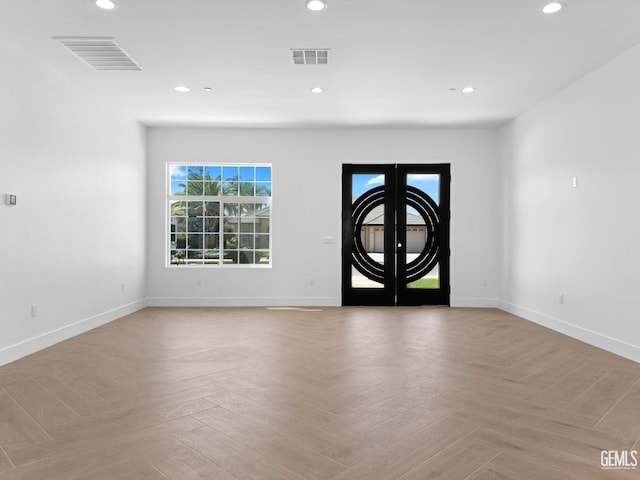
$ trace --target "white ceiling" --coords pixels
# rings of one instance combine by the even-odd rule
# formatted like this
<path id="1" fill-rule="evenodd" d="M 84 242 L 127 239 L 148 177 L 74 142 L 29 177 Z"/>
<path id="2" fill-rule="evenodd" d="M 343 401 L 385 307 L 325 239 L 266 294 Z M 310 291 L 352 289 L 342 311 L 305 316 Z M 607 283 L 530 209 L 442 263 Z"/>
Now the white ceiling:
<path id="1" fill-rule="evenodd" d="M 0 0 L 0 36 L 13 41 L 41 58 L 80 87 L 94 91 L 136 119 L 150 125 L 283 126 L 496 126 L 509 120 L 619 54 L 640 42 L 640 0 L 566 0 L 566 9 L 552 16 L 540 13 L 546 0 L 327 0 L 329 9 L 315 14 L 304 8 L 304 0 L 119 0 L 118 10 L 106 11 L 96 8 L 91 0 Z M 110 36 L 145 69 L 140 72 L 95 72 L 54 41 L 51 36 Z M 330 48 L 329 65 L 292 65 L 290 48 Z M 173 90 L 179 83 L 193 88 L 191 92 L 181 94 Z M 468 84 L 478 89 L 468 96 L 459 91 Z M 318 84 L 326 90 L 315 96 L 309 90 Z M 212 94 L 202 91 L 207 86 L 214 88 Z"/>

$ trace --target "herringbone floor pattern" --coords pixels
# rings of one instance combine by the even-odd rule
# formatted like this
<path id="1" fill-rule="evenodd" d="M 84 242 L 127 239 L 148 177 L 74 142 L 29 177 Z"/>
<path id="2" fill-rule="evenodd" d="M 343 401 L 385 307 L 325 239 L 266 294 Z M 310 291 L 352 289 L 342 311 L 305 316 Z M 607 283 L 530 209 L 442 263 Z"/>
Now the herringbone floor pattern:
<path id="1" fill-rule="evenodd" d="M 36 480 L 111 479 L 419 480 L 424 479 L 479 480 L 640 479 L 640 470 L 608 470 L 601 468 L 601 450 L 640 450 L 640 366 L 497 310 L 441 308 L 347 308 L 317 309 L 207 308 L 147 309 L 0 368 L 0 479 Z"/>

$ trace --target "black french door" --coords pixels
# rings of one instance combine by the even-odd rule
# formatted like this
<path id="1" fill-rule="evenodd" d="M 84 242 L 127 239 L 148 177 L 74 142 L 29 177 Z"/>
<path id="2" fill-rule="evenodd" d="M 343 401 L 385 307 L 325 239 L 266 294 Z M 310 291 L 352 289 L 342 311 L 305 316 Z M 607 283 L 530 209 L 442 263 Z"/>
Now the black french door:
<path id="1" fill-rule="evenodd" d="M 449 278 L 450 164 L 358 165 L 343 165 L 342 305 L 449 305 Z"/>

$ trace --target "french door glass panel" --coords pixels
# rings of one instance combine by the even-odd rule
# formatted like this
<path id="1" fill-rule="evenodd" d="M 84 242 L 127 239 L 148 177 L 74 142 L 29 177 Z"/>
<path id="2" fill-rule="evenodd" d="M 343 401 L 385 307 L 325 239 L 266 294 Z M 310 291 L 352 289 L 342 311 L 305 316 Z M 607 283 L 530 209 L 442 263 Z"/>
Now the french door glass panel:
<path id="1" fill-rule="evenodd" d="M 357 237 L 354 247 L 358 252 L 360 261 L 356 262 L 352 266 L 352 285 L 358 288 L 367 288 L 380 289 L 384 288 L 384 253 L 385 249 L 384 226 L 385 215 L 384 210 L 384 204 L 385 174 L 353 174 L 351 183 L 352 193 L 352 210 L 359 220 L 354 233 Z"/>
<path id="2" fill-rule="evenodd" d="M 406 205 L 406 221 L 405 230 L 406 234 L 405 263 L 408 269 L 414 269 L 419 266 L 421 255 L 425 251 L 433 256 L 434 260 L 426 261 L 421 269 L 409 276 L 406 284 L 407 288 L 422 289 L 440 289 L 439 267 L 436 259 L 437 251 L 437 234 L 434 230 L 438 228 L 438 208 L 440 201 L 440 191 L 441 175 L 435 174 L 404 173 L 408 189 L 415 194 L 415 201 L 424 205 L 416 207 L 410 204 Z"/>

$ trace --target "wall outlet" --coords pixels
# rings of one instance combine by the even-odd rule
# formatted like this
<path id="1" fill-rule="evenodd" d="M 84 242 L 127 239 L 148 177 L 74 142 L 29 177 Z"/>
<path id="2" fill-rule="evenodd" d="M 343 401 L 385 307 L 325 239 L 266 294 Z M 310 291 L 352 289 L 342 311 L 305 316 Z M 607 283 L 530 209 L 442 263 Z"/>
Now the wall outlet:
<path id="1" fill-rule="evenodd" d="M 123 282 L 121 285 L 121 292 L 124 293 L 125 291 L 125 285 Z"/>
<path id="2" fill-rule="evenodd" d="M 565 296 L 562 292 L 560 295 L 559 293 L 559 304 L 564 304 L 565 300 Z"/>
<path id="3" fill-rule="evenodd" d="M 32 304 L 30 308 L 30 312 L 31 318 L 36 318 L 38 314 L 38 305 L 36 304 Z"/>

